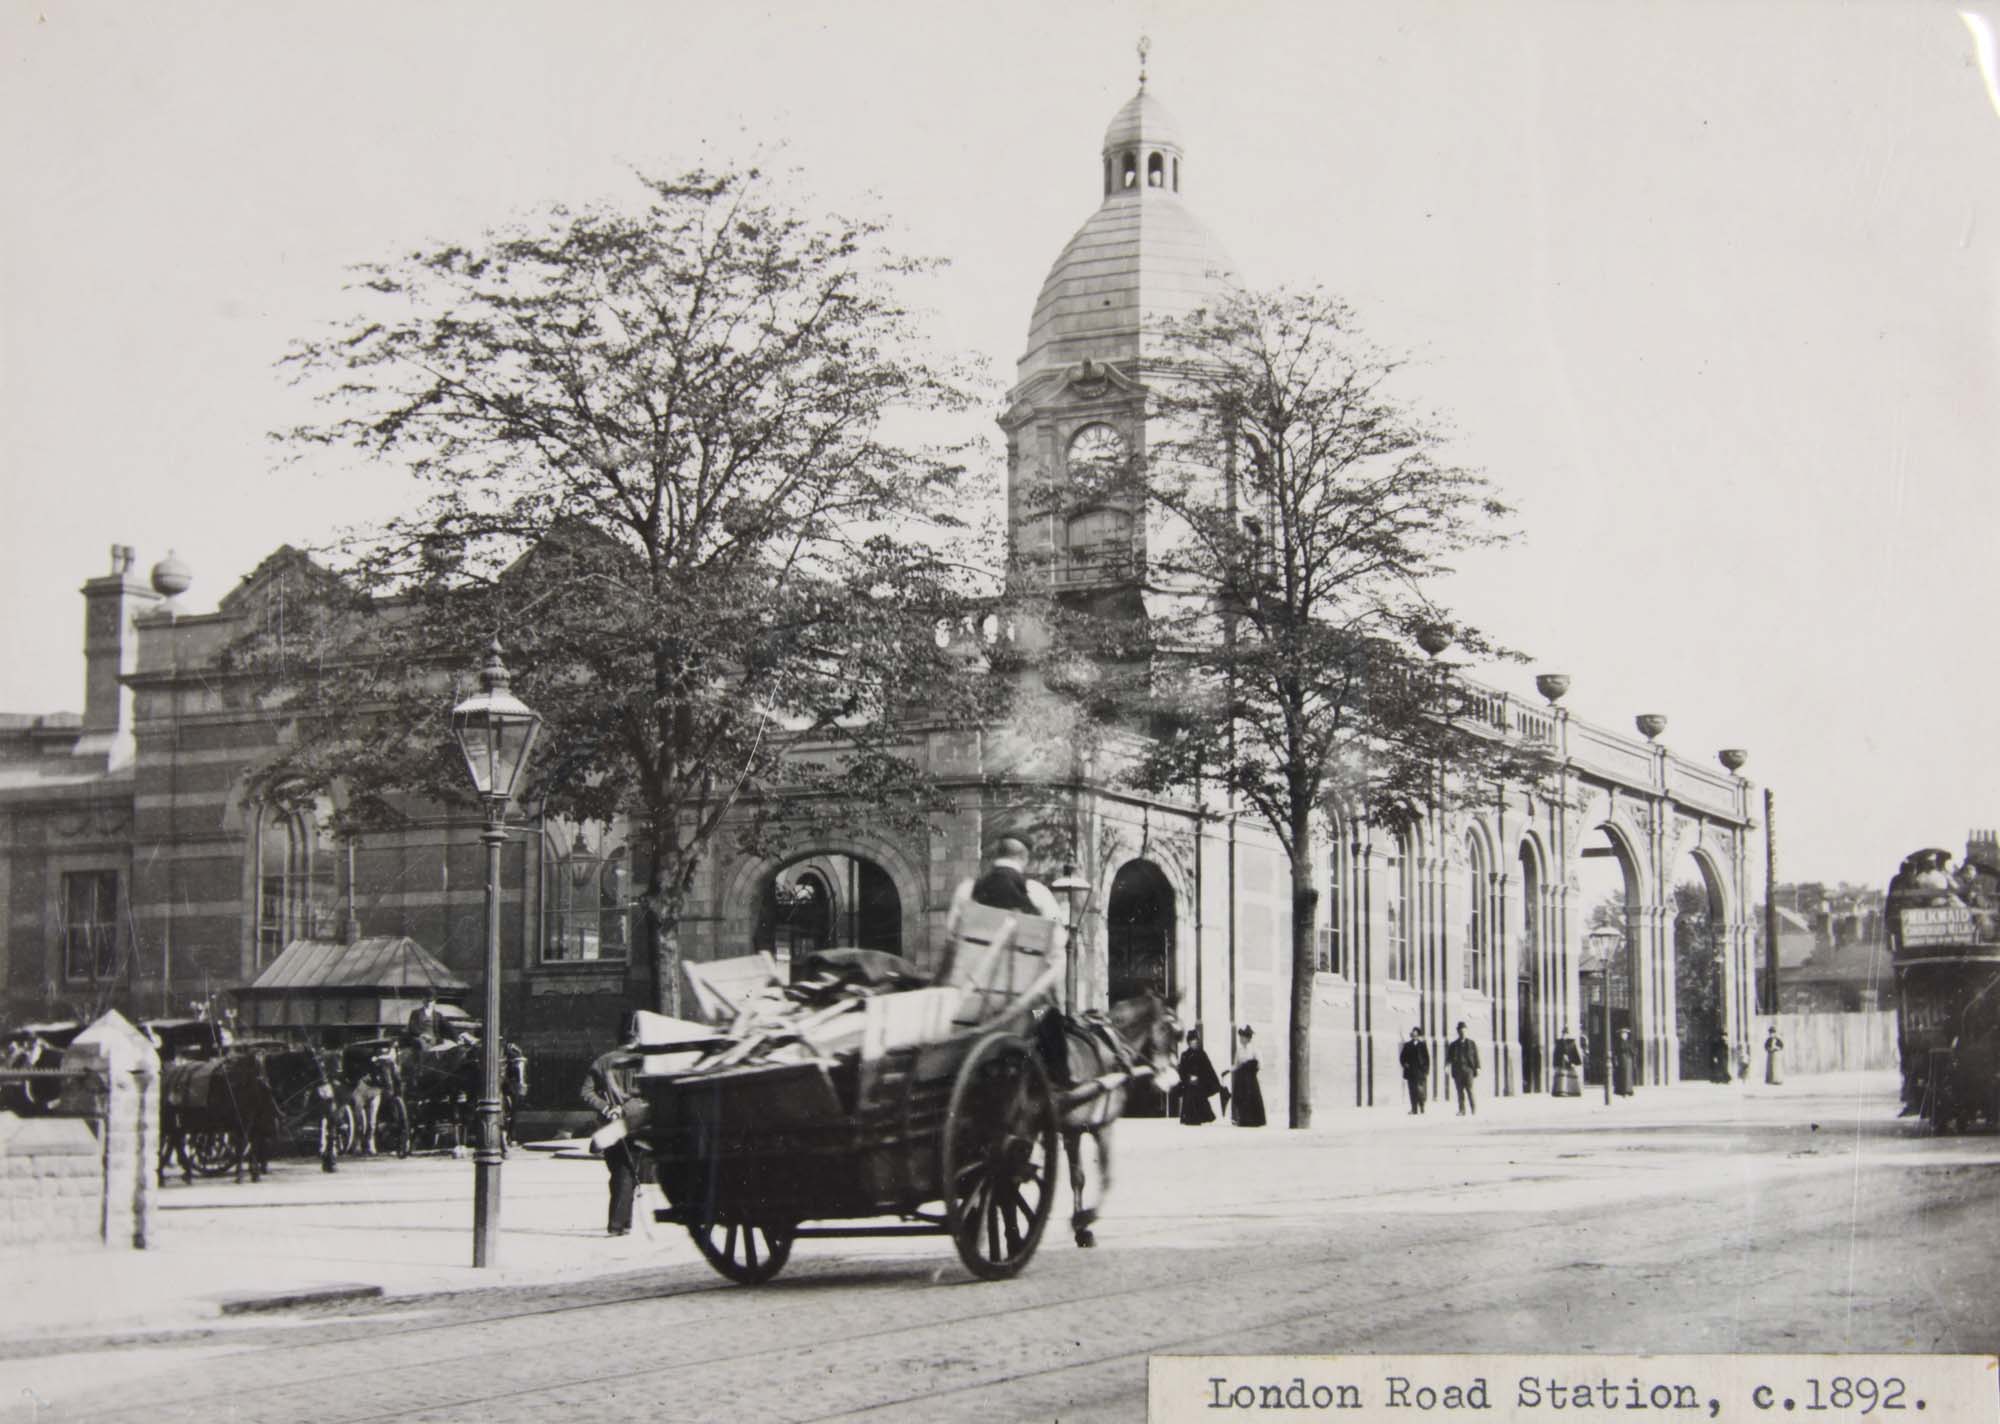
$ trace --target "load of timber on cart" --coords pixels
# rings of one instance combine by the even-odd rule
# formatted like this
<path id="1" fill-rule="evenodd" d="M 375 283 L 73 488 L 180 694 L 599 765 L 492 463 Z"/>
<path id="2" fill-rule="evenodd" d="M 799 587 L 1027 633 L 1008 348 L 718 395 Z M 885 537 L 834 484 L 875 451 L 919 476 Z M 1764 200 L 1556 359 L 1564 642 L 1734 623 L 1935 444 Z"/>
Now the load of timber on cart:
<path id="1" fill-rule="evenodd" d="M 1030 1038 L 1037 1013 L 1052 1001 L 1061 977 L 1060 929 L 1051 921 L 975 905 L 960 917 L 943 969 L 932 979 L 897 956 L 869 950 L 830 950 L 807 958 L 794 982 L 781 982 L 774 962 L 762 957 L 692 967 L 688 974 L 707 1025 L 642 1018 L 635 1051 L 644 1064 L 624 1119 L 597 1134 L 600 1147 L 627 1131 L 647 1153 L 670 1206 L 660 1217 L 686 1226 L 715 1269 L 741 1282 L 769 1279 L 799 1236 L 949 1233 L 969 1269 L 990 1279 L 1014 1273 L 1032 1256 L 1048 1216 L 1056 1151 L 1056 1106 Z M 801 1222 L 901 1217 L 900 1227 L 802 1227 Z"/>

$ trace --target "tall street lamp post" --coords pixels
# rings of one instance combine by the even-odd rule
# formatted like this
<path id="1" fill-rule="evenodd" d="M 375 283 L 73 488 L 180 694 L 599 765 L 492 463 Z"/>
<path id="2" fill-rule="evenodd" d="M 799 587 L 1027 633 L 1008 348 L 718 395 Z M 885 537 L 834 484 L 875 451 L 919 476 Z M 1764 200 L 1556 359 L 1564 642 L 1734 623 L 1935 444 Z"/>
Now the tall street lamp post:
<path id="1" fill-rule="evenodd" d="M 540 717 L 509 692 L 509 677 L 496 636 L 481 672 L 482 691 L 452 708 L 450 723 L 486 812 L 482 839 L 486 852 L 485 915 L 486 944 L 484 1029 L 482 1034 L 483 1086 L 478 1106 L 479 1140 L 475 1162 L 474 1267 L 495 1266 L 501 1203 L 502 1130 L 501 1117 L 502 1036 L 500 1030 L 500 878 L 505 814 L 540 727 Z"/>
<path id="2" fill-rule="evenodd" d="M 1596 958 L 1597 971 L 1600 976 L 1602 1012 L 1602 1040 L 1604 1049 L 1603 1087 L 1605 1105 L 1611 1104 L 1615 1049 L 1611 1036 L 1611 968 L 1614 955 L 1623 947 L 1624 937 L 1620 931 L 1606 928 L 1594 931 L 1586 936 L 1586 942 Z"/>
<path id="3" fill-rule="evenodd" d="M 1062 876 L 1050 886 L 1052 891 L 1064 897 L 1068 912 L 1067 938 L 1065 948 L 1064 995 L 1064 1011 L 1075 1013 L 1079 979 L 1079 932 L 1083 916 L 1092 891 L 1092 883 L 1078 875 L 1075 863 L 1065 863 Z"/>

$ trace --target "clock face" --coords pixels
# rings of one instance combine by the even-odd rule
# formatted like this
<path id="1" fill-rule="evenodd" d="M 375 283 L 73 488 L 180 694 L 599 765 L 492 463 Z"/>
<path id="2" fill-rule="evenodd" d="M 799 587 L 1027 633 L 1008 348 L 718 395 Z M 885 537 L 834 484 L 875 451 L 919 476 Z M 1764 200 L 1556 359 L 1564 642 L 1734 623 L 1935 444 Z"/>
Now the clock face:
<path id="1" fill-rule="evenodd" d="M 1112 426 L 1100 422 L 1085 426 L 1071 438 L 1068 453 L 1068 464 L 1073 473 L 1109 476 L 1117 471 L 1126 457 L 1126 442 Z"/>

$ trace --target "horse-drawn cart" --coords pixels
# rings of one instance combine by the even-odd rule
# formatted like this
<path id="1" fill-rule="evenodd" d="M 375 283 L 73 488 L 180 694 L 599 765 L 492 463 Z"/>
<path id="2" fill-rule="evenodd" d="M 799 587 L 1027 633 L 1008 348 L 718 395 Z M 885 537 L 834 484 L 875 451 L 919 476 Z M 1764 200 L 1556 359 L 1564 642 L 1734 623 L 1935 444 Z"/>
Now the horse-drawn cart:
<path id="1" fill-rule="evenodd" d="M 777 1033 L 712 1052 L 688 1070 L 639 1077 L 643 1110 L 628 1114 L 631 1136 L 650 1156 L 668 1205 L 655 1218 L 686 1226 L 701 1253 L 720 1274 L 745 1284 L 767 1281 L 782 1269 L 796 1240 L 814 1237 L 948 1234 L 967 1268 L 985 1280 L 1009 1277 L 1029 1263 L 1042 1237 L 1057 1189 L 1058 1109 L 1033 1041 L 1033 1019 L 1061 975 L 1052 922 L 974 907 L 962 919 L 949 963 L 936 986 L 862 998 L 859 1046 L 831 1054 L 814 1048 L 815 1030 L 834 1009 L 800 1019 L 793 1034 Z"/>

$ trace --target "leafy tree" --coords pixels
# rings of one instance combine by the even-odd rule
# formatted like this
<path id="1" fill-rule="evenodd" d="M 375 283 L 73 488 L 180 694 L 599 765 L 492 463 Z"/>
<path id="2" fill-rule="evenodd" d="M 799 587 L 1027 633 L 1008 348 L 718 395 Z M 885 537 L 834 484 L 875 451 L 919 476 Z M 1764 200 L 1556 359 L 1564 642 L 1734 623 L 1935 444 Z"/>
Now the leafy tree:
<path id="1" fill-rule="evenodd" d="M 402 465 L 421 493 L 413 508 L 338 545 L 337 572 L 275 632 L 268 618 L 236 655 L 297 718 L 297 741 L 269 775 L 303 792 L 341 784 L 350 822 L 392 820 L 414 801 L 464 804 L 470 792 L 444 720 L 490 637 L 501 639 L 517 693 L 546 719 L 524 801 L 576 820 L 633 821 L 659 1008 L 679 1002 L 679 931 L 700 861 L 725 833 L 764 850 L 833 823 L 922 820 L 935 800 L 910 736 L 913 721 L 984 716 L 989 682 L 940 629 L 962 629 L 969 612 L 958 451 L 919 446 L 913 435 L 968 404 L 966 372 L 928 352 L 898 291 L 932 265 L 886 251 L 878 223 L 804 217 L 756 170 L 643 180 L 643 205 L 548 213 L 470 246 L 442 245 L 362 269 L 360 313 L 286 358 L 331 414 L 278 437 L 299 457 L 339 451 Z"/>
<path id="2" fill-rule="evenodd" d="M 1056 621 L 1055 654 L 1090 647 L 1107 671 L 1076 683 L 1076 696 L 1151 733 L 1133 749 L 1132 779 L 1151 790 L 1213 788 L 1257 813 L 1275 834 L 1290 860 L 1293 891 L 1290 1124 L 1309 1126 L 1316 815 L 1330 804 L 1393 828 L 1455 796 L 1490 800 L 1498 782 L 1536 773 L 1542 764 L 1474 713 L 1447 660 L 1420 652 L 1420 642 L 1484 657 L 1507 656 L 1476 628 L 1454 618 L 1425 592 L 1459 552 L 1505 541 L 1507 511 L 1480 474 L 1447 461 L 1438 427 L 1389 392 L 1399 362 L 1366 342 L 1346 306 L 1322 292 L 1250 294 L 1166 326 L 1162 369 L 1149 373 L 1148 451 L 1109 471 L 1072 471 L 1072 484 L 1049 497 L 1128 511 L 1145 525 L 1145 610 L 1112 599 L 1070 608 Z"/>

